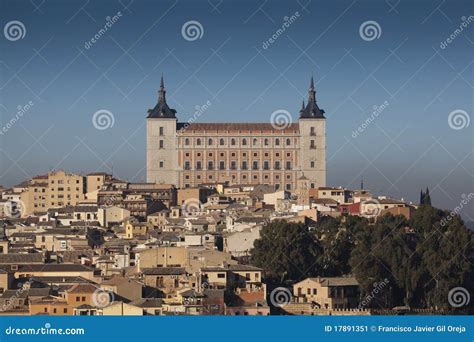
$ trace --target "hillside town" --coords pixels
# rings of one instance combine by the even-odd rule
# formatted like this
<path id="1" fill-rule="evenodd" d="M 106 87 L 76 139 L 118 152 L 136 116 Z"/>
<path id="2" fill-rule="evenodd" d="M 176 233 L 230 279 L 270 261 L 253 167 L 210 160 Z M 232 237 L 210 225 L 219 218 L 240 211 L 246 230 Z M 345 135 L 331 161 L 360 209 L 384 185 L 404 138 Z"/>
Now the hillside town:
<path id="1" fill-rule="evenodd" d="M 351 216 L 365 217 L 372 222 L 385 214 L 402 215 L 409 219 L 416 206 L 406 201 L 375 195 L 362 187 L 354 190 L 337 187 L 311 187 L 304 175 L 297 179 L 295 191 L 276 189 L 271 185 L 230 185 L 226 183 L 202 184 L 197 187 L 177 188 L 173 185 L 153 183 L 134 183 L 114 178 L 111 174 L 100 172 L 83 175 L 56 170 L 32 178 L 10 188 L 0 188 L 0 315 L 256 315 L 285 314 L 332 315 L 371 314 L 370 310 L 361 308 L 358 281 L 350 274 L 340 277 L 308 277 L 277 293 L 269 290 L 266 281 L 266 270 L 251 264 L 250 254 L 263 226 L 275 220 L 300 223 L 309 229 L 324 217 L 344 218 Z M 288 296 L 285 306 L 275 297 Z"/>

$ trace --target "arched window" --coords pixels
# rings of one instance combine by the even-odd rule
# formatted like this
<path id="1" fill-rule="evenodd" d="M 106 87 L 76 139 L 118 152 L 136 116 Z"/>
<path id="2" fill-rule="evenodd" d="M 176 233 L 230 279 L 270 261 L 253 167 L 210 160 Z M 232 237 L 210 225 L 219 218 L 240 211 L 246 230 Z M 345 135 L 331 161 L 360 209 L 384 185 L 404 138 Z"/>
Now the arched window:
<path id="1" fill-rule="evenodd" d="M 189 138 L 186 138 L 185 141 L 185 145 L 188 146 L 190 142 Z"/>
<path id="2" fill-rule="evenodd" d="M 210 147 L 213 143 L 213 140 L 212 139 L 208 139 L 208 144 Z"/>
<path id="3" fill-rule="evenodd" d="M 222 147 L 225 143 L 224 144 L 224 139 L 221 138 L 220 140 L 220 144 Z"/>
<path id="4" fill-rule="evenodd" d="M 245 146 L 247 145 L 247 139 L 243 139 L 242 141 L 242 145 Z"/>
<path id="5" fill-rule="evenodd" d="M 256 146 L 258 141 L 255 137 L 253 140 L 253 145 Z"/>
<path id="6" fill-rule="evenodd" d="M 233 137 L 231 140 L 231 145 L 234 145 L 232 146 L 236 145 L 236 141 Z"/>
<path id="7" fill-rule="evenodd" d="M 201 140 L 199 137 L 196 141 L 196 145 L 200 146 L 201 144 Z"/>
<path id="8" fill-rule="evenodd" d="M 280 141 L 277 137 L 277 139 L 275 139 L 275 145 L 278 146 L 280 145 Z"/>
<path id="9" fill-rule="evenodd" d="M 264 139 L 264 145 L 267 146 L 269 145 L 269 140 L 268 139 Z"/>
<path id="10" fill-rule="evenodd" d="M 287 146 L 291 145 L 291 141 L 288 137 L 288 139 L 286 139 L 286 144 Z"/>

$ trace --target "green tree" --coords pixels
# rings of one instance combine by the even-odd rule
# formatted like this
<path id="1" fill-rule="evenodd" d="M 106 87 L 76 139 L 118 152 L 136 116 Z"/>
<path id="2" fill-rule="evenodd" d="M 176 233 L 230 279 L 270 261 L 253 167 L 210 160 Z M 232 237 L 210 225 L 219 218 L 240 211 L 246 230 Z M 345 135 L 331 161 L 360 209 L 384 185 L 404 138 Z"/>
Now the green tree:
<path id="1" fill-rule="evenodd" d="M 254 242 L 254 247 L 251 252 L 251 263 L 266 270 L 269 277 L 276 279 L 287 279 L 296 280 L 319 274 L 319 259 L 322 253 L 322 247 L 303 224 L 291 223 L 281 220 L 276 220 L 269 223 L 263 227 L 260 233 L 260 238 Z"/>

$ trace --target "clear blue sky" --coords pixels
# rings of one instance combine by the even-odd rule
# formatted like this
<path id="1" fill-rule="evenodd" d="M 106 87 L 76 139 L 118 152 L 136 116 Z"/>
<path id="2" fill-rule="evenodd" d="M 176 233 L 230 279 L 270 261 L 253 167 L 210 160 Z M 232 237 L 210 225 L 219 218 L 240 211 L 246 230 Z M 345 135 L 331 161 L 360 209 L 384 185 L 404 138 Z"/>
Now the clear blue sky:
<path id="1" fill-rule="evenodd" d="M 327 113 L 327 184 L 357 189 L 363 176 L 365 187 L 377 192 L 418 202 L 420 187 L 430 187 L 434 204 L 447 209 L 458 205 L 463 195 L 473 191 L 473 123 L 456 131 L 448 125 L 448 115 L 455 110 L 464 110 L 473 121 L 473 64 L 474 22 L 469 23 L 443 50 L 440 46 L 463 22 L 462 16 L 474 15 L 473 1 L 297 1 L 90 1 L 36 1 L 2 0 L 0 10 L 1 26 L 16 19 L 25 25 L 26 33 L 23 39 L 12 41 L 0 35 L 0 110 L 2 128 L 14 117 L 17 107 L 32 101 L 34 106 L 0 137 L 0 184 L 8 186 L 53 168 L 85 173 L 99 170 L 113 172 L 117 177 L 137 181 L 145 180 L 145 111 L 156 103 L 160 75 L 164 73 L 169 105 L 177 110 L 181 122 L 191 117 L 197 105 L 212 103 L 199 118 L 200 122 L 217 121 L 268 122 L 273 111 L 287 109 L 296 121 L 302 98 L 306 94 L 311 74 L 315 76 L 318 103 Z M 114 114 L 114 125 L 105 130 L 97 130 L 92 123 L 92 115 L 103 108 Z M 201 39 L 189 41 L 182 37 L 182 24 L 192 20 L 198 21 L 204 30 Z M 363 40 L 358 29 L 365 21 L 376 21 L 380 28 L 380 36 L 373 40 Z M 83 46 L 106 24 L 106 18 L 120 11 L 122 15 L 89 50 Z M 385 102 L 389 105 L 354 139 L 353 133 L 371 114 L 374 106 Z M 297 17 L 283 33 L 277 34 L 285 19 L 293 15 Z M 278 38 L 265 50 L 262 45 L 275 34 Z M 474 203 L 462 213 L 473 218 Z"/>

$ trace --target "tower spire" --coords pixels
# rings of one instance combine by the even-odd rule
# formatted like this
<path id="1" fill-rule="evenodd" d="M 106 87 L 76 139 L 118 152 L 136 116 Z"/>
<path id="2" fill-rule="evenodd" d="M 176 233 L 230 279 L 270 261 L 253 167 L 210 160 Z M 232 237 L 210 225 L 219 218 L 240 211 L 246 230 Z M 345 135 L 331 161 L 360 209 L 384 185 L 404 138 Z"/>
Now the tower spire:
<path id="1" fill-rule="evenodd" d="M 312 103 L 316 101 L 316 97 L 315 96 L 316 92 L 314 86 L 314 79 L 312 75 L 310 83 L 310 87 L 308 91 L 308 103 Z"/>
<path id="2" fill-rule="evenodd" d="M 148 110 L 148 114 L 147 118 L 171 118 L 176 119 L 176 110 L 169 107 L 166 101 L 166 91 L 164 85 L 164 78 L 161 74 L 160 84 L 158 92 L 158 102 L 153 109 Z"/>
<path id="3" fill-rule="evenodd" d="M 166 100 L 165 96 L 166 92 L 164 88 L 164 81 L 163 76 L 162 74 L 160 82 L 159 97 L 159 102 L 166 102 Z"/>

